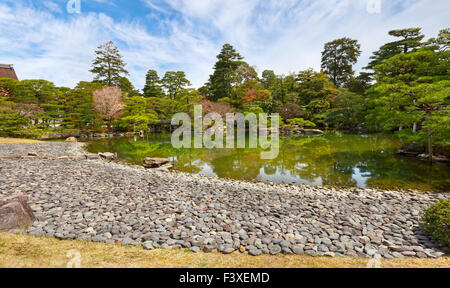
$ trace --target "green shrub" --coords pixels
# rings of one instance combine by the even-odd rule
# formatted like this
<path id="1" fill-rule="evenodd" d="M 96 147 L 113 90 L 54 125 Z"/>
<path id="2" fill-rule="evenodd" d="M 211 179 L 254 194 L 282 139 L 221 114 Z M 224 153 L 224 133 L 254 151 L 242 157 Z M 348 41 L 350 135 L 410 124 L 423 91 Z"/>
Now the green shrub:
<path id="1" fill-rule="evenodd" d="M 296 125 L 302 127 L 316 127 L 316 124 L 310 121 L 306 120 L 302 118 L 295 118 L 293 119 L 288 119 L 287 122 L 291 125 Z"/>
<path id="2" fill-rule="evenodd" d="M 450 198 L 445 200 L 441 200 L 426 210 L 425 211 L 423 217 L 424 225 L 424 229 L 431 237 L 433 239 L 447 245 L 450 245 Z"/>

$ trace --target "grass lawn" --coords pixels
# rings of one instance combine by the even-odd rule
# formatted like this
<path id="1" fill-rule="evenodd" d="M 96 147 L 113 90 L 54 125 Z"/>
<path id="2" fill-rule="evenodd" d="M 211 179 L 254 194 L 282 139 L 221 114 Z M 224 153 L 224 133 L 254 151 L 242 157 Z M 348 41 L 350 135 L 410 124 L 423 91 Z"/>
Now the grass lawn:
<path id="1" fill-rule="evenodd" d="M 36 143 L 41 142 L 41 141 L 29 139 L 25 139 L 9 138 L 4 138 L 0 137 L 0 144 L 13 143 Z"/>
<path id="2" fill-rule="evenodd" d="M 280 255 L 274 256 L 266 255 L 255 257 L 237 252 L 229 255 L 225 255 L 218 253 L 195 253 L 185 250 L 163 250 L 159 249 L 147 251 L 139 247 L 124 246 L 116 244 L 93 243 L 75 240 L 62 241 L 51 238 L 37 238 L 32 236 L 16 235 L 5 233 L 0 233 L 0 267 L 65 267 L 70 259 L 66 256 L 68 251 L 75 249 L 79 251 L 81 256 L 81 267 L 98 267 L 105 268 L 109 267 L 150 268 L 236 268 L 323 268 L 327 267 L 334 268 L 366 268 L 369 259 L 363 258 L 344 258 L 336 257 L 332 258 L 289 255 Z M 428 259 L 408 258 L 392 260 L 382 260 L 381 267 L 400 267 L 411 268 L 415 267 L 450 268 L 450 260 L 447 256 L 439 259 Z"/>

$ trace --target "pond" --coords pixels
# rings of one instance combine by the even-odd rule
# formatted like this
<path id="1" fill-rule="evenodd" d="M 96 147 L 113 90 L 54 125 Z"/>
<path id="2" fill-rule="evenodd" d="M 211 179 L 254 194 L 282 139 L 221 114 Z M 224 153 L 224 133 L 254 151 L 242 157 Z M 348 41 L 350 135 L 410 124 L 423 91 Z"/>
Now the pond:
<path id="1" fill-rule="evenodd" d="M 280 139 L 280 151 L 278 157 L 272 160 L 260 160 L 261 149 L 176 149 L 171 146 L 170 134 L 149 134 L 144 137 L 103 139 L 89 142 L 87 148 L 89 152 L 117 152 L 120 159 L 135 164 L 142 164 L 142 160 L 147 157 L 157 157 L 170 158 L 173 162 L 176 170 L 191 173 L 250 181 L 276 182 L 276 183 L 317 185 L 348 186 L 357 186 L 362 188 L 409 189 L 428 191 L 450 191 L 450 164 L 437 163 L 431 166 L 426 162 L 416 159 L 395 155 L 395 151 L 401 147 L 401 143 L 392 136 L 383 134 L 365 135 L 352 135 L 337 133 L 327 133 L 320 137 L 284 137 Z"/>

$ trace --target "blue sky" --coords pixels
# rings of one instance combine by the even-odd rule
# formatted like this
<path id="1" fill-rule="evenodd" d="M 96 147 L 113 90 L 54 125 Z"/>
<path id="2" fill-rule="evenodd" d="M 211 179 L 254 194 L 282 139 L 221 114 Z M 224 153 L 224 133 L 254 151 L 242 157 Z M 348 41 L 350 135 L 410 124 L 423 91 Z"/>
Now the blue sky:
<path id="1" fill-rule="evenodd" d="M 387 34 L 388 30 L 410 27 L 422 27 L 427 38 L 435 36 L 439 30 L 450 26 L 450 1 L 444 0 L 233 0 L 81 0 L 81 13 L 68 13 L 66 7 L 69 0 L 0 0 L 0 63 L 14 64 L 20 79 L 46 79 L 60 86 L 73 87 L 79 80 L 92 80 L 92 75 L 88 72 L 97 46 L 109 40 L 115 41 L 129 66 L 130 78 L 137 88 L 143 88 L 147 69 L 157 69 L 161 75 L 170 70 L 184 70 L 194 87 L 200 87 L 208 78 L 223 43 L 231 43 L 249 64 L 256 66 L 260 73 L 266 69 L 273 69 L 278 74 L 286 74 L 310 68 L 319 70 L 321 53 L 324 43 L 344 36 L 359 40 L 363 52 L 355 69 L 365 66 L 372 52 L 391 39 Z"/>

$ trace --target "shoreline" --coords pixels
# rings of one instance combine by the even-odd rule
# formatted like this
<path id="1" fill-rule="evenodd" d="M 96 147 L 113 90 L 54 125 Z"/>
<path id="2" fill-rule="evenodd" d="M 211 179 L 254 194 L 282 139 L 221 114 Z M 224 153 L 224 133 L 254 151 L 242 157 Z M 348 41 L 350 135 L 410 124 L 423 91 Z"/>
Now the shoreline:
<path id="1" fill-rule="evenodd" d="M 432 190 L 428 189 L 401 187 L 394 186 L 394 187 L 387 186 L 386 188 L 374 186 L 361 187 L 357 186 L 347 185 L 341 185 L 343 186 L 328 184 L 330 185 L 315 185 L 292 183 L 283 183 L 270 181 L 238 179 L 208 175 L 197 173 L 193 173 L 170 169 L 170 170 L 165 169 L 166 172 L 173 173 L 184 174 L 188 176 L 191 175 L 196 175 L 208 178 L 209 179 L 222 179 L 228 181 L 236 181 L 246 183 L 263 183 L 267 185 L 276 186 L 297 186 L 305 188 L 322 188 L 328 190 L 348 190 L 359 189 L 373 191 L 383 191 L 403 193 L 424 194 L 441 194 L 450 193 L 450 192 L 438 189 Z M 117 163 L 126 166 L 137 168 L 142 168 L 141 165 L 120 158 L 118 159 L 114 159 L 114 163 Z M 93 154 L 84 147 L 90 142 L 77 142 L 83 146 L 80 148 L 81 154 Z M 439 164 L 445 164 L 447 163 L 439 162 Z M 405 158 L 411 158 L 410 156 Z M 157 170 L 159 168 L 153 168 Z"/>
<path id="2" fill-rule="evenodd" d="M 32 208 L 39 219 L 26 233 L 30 235 L 83 240 L 130 245 L 141 245 L 144 249 L 167 248 L 181 248 L 207 252 L 218 251 L 226 254 L 239 251 L 255 256 L 266 254 L 306 254 L 312 256 L 372 257 L 377 254 L 387 259 L 408 257 L 433 258 L 445 255 L 450 250 L 429 240 L 420 227 L 420 215 L 423 209 L 440 199 L 450 197 L 449 193 L 427 193 L 399 192 L 373 189 L 351 188 L 344 189 L 232 180 L 178 172 L 167 172 L 148 170 L 142 167 L 98 160 L 46 159 L 37 157 L 28 159 L 0 159 L 1 176 L 0 195 L 24 192 L 29 195 Z M 0 156 L 39 152 L 47 156 L 81 156 L 86 154 L 81 143 L 44 142 L 29 144 L 0 144 Z"/>
<path id="3" fill-rule="evenodd" d="M 222 180 L 226 182 L 231 182 L 253 184 L 261 184 L 269 186 L 290 187 L 294 186 L 303 189 L 322 189 L 339 193 L 340 192 L 345 192 L 350 193 L 356 190 L 362 190 L 371 193 L 382 192 L 393 193 L 429 195 L 446 194 L 450 197 L 450 192 L 438 191 L 440 190 L 433 191 L 429 191 L 406 188 L 385 189 L 374 187 L 369 187 L 363 188 L 355 186 L 318 185 L 316 186 L 304 184 L 300 185 L 291 183 L 283 183 L 260 181 L 255 180 L 251 181 L 247 180 L 241 180 L 230 178 L 214 176 L 210 176 L 197 173 L 192 173 L 175 170 L 161 170 L 157 168 L 149 169 L 144 168 L 140 165 L 134 164 L 122 159 L 116 159 L 112 161 L 104 161 L 102 162 L 117 164 L 119 165 L 141 170 L 159 172 L 171 174 L 180 174 L 187 177 L 196 176 L 211 180 Z M 86 149 L 87 142 L 77 142 L 79 155 L 80 156 L 93 154 Z"/>

